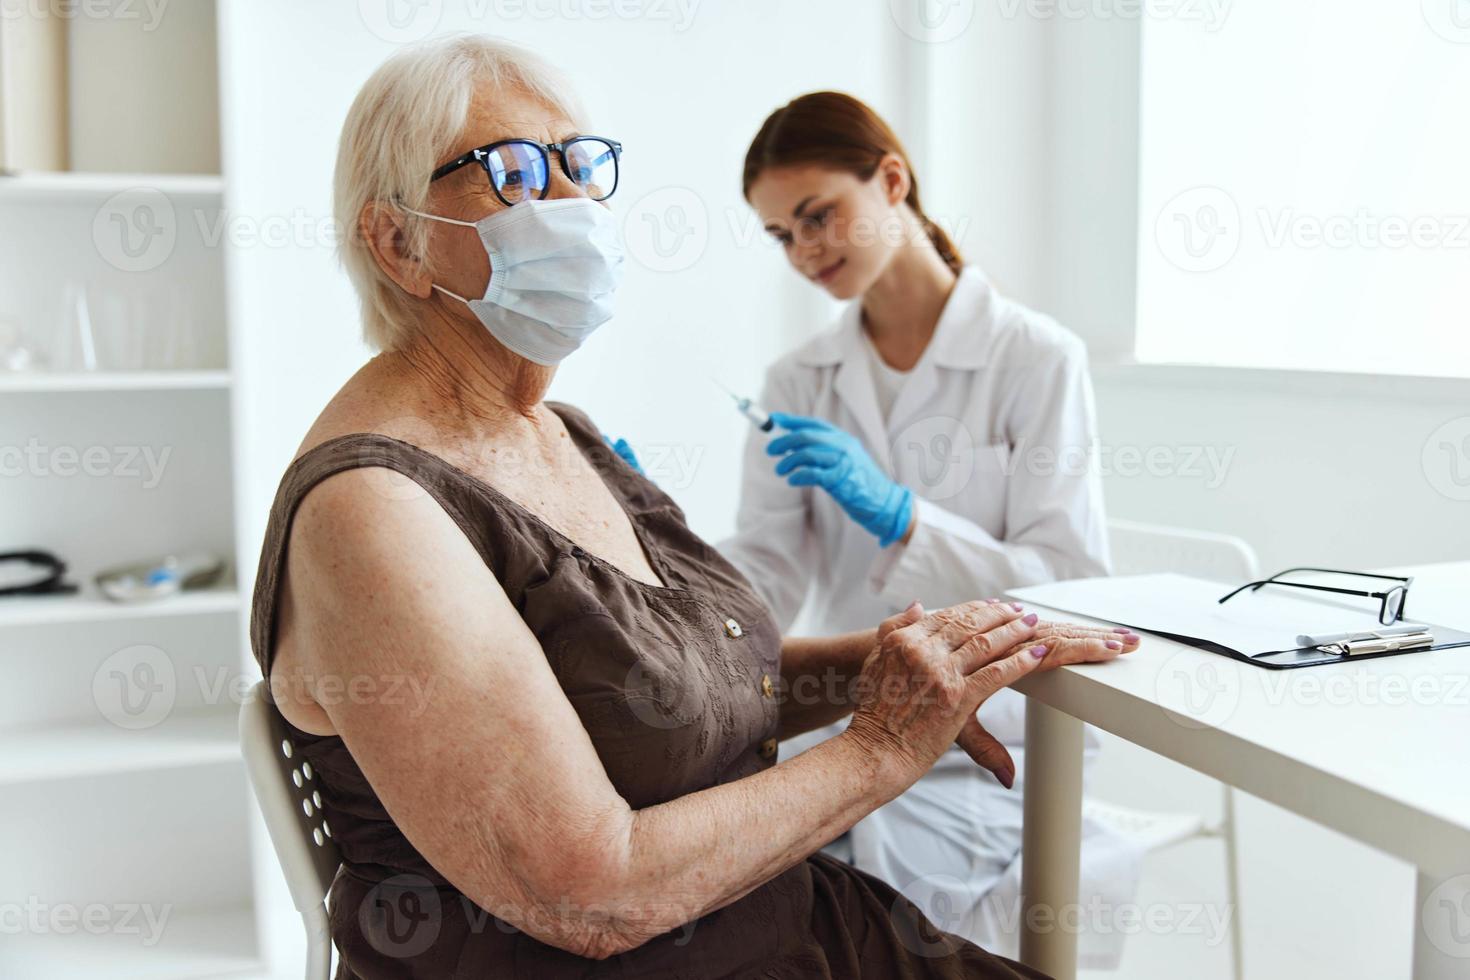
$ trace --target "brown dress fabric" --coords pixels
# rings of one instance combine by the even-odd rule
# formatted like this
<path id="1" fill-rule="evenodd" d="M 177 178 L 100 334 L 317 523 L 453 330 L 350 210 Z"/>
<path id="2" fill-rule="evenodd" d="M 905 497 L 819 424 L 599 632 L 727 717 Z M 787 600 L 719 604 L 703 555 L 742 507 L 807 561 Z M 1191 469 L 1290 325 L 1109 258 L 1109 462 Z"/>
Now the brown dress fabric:
<path id="1" fill-rule="evenodd" d="M 385 467 L 407 476 L 431 494 L 468 537 L 538 639 L 564 691 L 578 713 L 614 785 L 632 807 L 641 808 L 752 775 L 774 765 L 779 708 L 762 681 L 778 677 L 780 637 L 765 607 L 741 575 L 689 529 L 677 504 L 607 449 L 593 423 L 577 408 L 551 405 L 625 510 L 664 588 L 641 583 L 581 548 L 498 490 L 430 453 L 382 434 L 352 434 L 324 442 L 293 462 L 283 477 L 269 519 L 252 606 L 251 643 L 265 677 L 271 672 L 277 594 L 292 519 L 302 498 L 319 482 L 350 467 Z M 419 854 L 393 822 L 340 738 L 315 736 L 292 728 L 298 751 L 315 771 L 327 821 L 345 862 L 329 894 L 331 932 L 340 952 L 337 980 L 398 980 L 402 978 L 639 978 L 643 980 L 714 980 L 718 978 L 1014 978 L 1042 975 L 935 929 L 911 903 L 882 881 L 817 853 L 738 900 L 621 955 L 597 962 L 544 944 L 470 902 Z"/>

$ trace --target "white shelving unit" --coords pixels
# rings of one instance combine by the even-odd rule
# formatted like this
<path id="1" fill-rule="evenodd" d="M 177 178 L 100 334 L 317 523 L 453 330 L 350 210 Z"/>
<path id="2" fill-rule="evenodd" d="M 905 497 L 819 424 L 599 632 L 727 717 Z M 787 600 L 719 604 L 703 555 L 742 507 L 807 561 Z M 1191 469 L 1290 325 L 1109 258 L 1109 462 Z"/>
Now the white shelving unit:
<path id="1" fill-rule="evenodd" d="M 73 595 L 0 597 L 0 813 L 0 905 L 53 909 L 0 938 L 0 977 L 58 980 L 87 976 L 123 980 L 193 980 L 264 973 L 254 811 L 237 745 L 237 693 L 259 673 L 244 647 L 245 605 L 238 587 L 242 536 L 236 482 L 235 386 L 226 280 L 228 237 L 210 233 L 228 212 L 222 176 L 166 173 L 24 173 L 0 175 L 0 317 L 19 324 L 27 340 L 45 354 L 65 325 L 67 289 L 85 287 L 95 333 L 119 329 L 158 329 L 133 312 L 164 296 L 190 328 L 194 363 L 176 370 L 143 364 L 95 371 L 44 370 L 0 374 L 0 550 L 42 548 L 61 556 L 81 591 Z M 147 604 L 120 605 L 99 596 L 91 580 L 101 568 L 187 549 L 225 555 L 231 570 L 222 585 Z M 189 45 L 208 40 L 181 32 L 215 28 L 195 10 L 169 20 L 158 36 L 119 35 L 117 52 L 147 53 L 149 45 Z M 130 727 L 109 700 L 171 698 L 156 720 Z M 167 209 L 169 247 L 146 262 L 134 262 L 136 237 L 156 225 Z M 170 675 L 168 687 L 118 657 L 141 647 Z M 101 908 L 110 919 L 100 931 L 77 926 L 86 910 Z M 87 22 L 79 30 L 127 29 Z M 130 195 L 138 195 L 144 210 L 129 211 Z"/>
<path id="2" fill-rule="evenodd" d="M 230 385 L 230 373 L 224 370 L 160 370 L 128 372 L 59 372 L 37 371 L 0 374 L 0 393 L 42 393 L 46 392 L 67 393 L 94 391 L 110 392 L 224 389 Z"/>
<path id="3" fill-rule="evenodd" d="M 240 610 L 240 597 L 233 588 L 213 588 L 187 592 L 158 602 L 134 604 L 118 604 L 88 591 L 73 595 L 8 597 L 0 607 L 0 629 L 15 626 L 136 620 L 216 614 L 234 614 Z"/>
<path id="4" fill-rule="evenodd" d="M 223 193 L 225 181 L 218 175 L 177 174 L 120 174 L 69 172 L 61 173 L 19 172 L 0 177 L 0 201 L 33 200 L 51 199 L 66 202 L 81 200 L 100 201 L 122 192 L 142 188 L 158 191 L 170 197 L 217 197 Z"/>
<path id="5" fill-rule="evenodd" d="M 6 755 L 0 759 L 0 787 L 88 777 L 134 771 L 149 771 L 233 763 L 239 756 L 235 714 L 224 709 L 181 714 L 160 725 L 119 737 L 119 728 L 104 720 L 70 725 L 51 725 L 13 732 L 8 738 Z"/>

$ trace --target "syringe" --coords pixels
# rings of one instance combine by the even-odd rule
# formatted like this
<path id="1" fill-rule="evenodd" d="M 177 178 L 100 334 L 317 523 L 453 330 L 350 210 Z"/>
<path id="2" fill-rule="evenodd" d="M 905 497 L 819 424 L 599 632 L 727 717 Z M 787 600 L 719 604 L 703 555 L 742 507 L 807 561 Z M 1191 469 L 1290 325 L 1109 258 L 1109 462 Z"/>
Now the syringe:
<path id="1" fill-rule="evenodd" d="M 766 412 L 750 398 L 739 396 L 719 382 L 714 382 L 734 400 L 738 411 L 760 430 L 764 432 L 772 431 L 775 423 L 771 416 Z"/>

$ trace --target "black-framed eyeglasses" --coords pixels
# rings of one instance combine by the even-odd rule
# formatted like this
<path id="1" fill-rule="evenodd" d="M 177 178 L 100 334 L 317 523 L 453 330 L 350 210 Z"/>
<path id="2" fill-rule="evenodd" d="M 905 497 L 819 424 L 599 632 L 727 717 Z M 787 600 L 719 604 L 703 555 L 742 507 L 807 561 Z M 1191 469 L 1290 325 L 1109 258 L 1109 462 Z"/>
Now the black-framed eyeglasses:
<path id="1" fill-rule="evenodd" d="M 1238 588 L 1218 600 L 1222 604 L 1245 590 L 1256 591 L 1267 585 L 1276 585 L 1378 599 L 1380 603 L 1379 620 L 1380 625 L 1389 625 L 1403 618 L 1408 590 L 1413 581 L 1413 576 L 1395 576 L 1334 569 L 1310 567 L 1293 567 L 1285 570 L 1264 580 L 1249 583 Z M 1311 572 L 1372 578 L 1401 583 L 1384 591 L 1366 591 L 1308 583 L 1281 581 L 1280 577 L 1299 572 Z"/>
<path id="2" fill-rule="evenodd" d="M 526 200 L 546 198 L 550 183 L 550 154 L 555 152 L 560 159 L 563 172 L 595 202 L 610 198 L 617 188 L 622 145 L 618 141 L 596 136 L 579 136 L 562 142 L 543 144 L 527 139 L 500 140 L 474 149 L 436 169 L 430 179 L 437 180 L 466 166 L 477 163 L 484 169 L 497 196 L 507 207 Z"/>
<path id="3" fill-rule="evenodd" d="M 66 563 L 50 552 L 37 550 L 0 553 L 0 595 L 34 595 L 75 593 L 78 589 L 77 585 L 63 581 L 67 569 Z"/>

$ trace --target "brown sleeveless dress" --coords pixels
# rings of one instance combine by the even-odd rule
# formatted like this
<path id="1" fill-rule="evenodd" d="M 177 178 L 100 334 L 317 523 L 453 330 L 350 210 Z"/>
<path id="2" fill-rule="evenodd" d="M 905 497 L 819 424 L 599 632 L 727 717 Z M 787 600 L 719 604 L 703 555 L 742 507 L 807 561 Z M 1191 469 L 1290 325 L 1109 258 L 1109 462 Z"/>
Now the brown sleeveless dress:
<path id="1" fill-rule="evenodd" d="M 739 572 L 692 532 L 675 502 L 609 451 L 588 416 L 570 406 L 550 404 L 625 510 L 664 588 L 639 582 L 581 548 L 493 487 L 428 452 L 386 436 L 362 433 L 331 439 L 295 459 L 282 479 L 268 523 L 253 600 L 250 642 L 265 676 L 270 677 L 277 594 L 292 519 L 302 498 L 322 480 L 351 467 L 387 467 L 412 479 L 434 497 L 475 546 L 537 638 L 619 793 L 637 809 L 752 775 L 776 764 L 778 708 L 764 681 L 778 677 L 780 637 L 760 599 Z M 823 855 L 810 856 L 738 900 L 626 953 L 598 962 L 543 944 L 468 900 L 422 857 L 396 827 L 341 739 L 291 730 L 299 750 L 315 771 L 327 821 L 345 860 L 330 893 L 331 932 L 340 953 L 338 980 L 398 980 L 402 978 L 639 978 L 643 980 L 715 980 L 719 978 L 1033 978 L 1041 975 L 934 928 L 913 905 L 882 881 Z"/>

